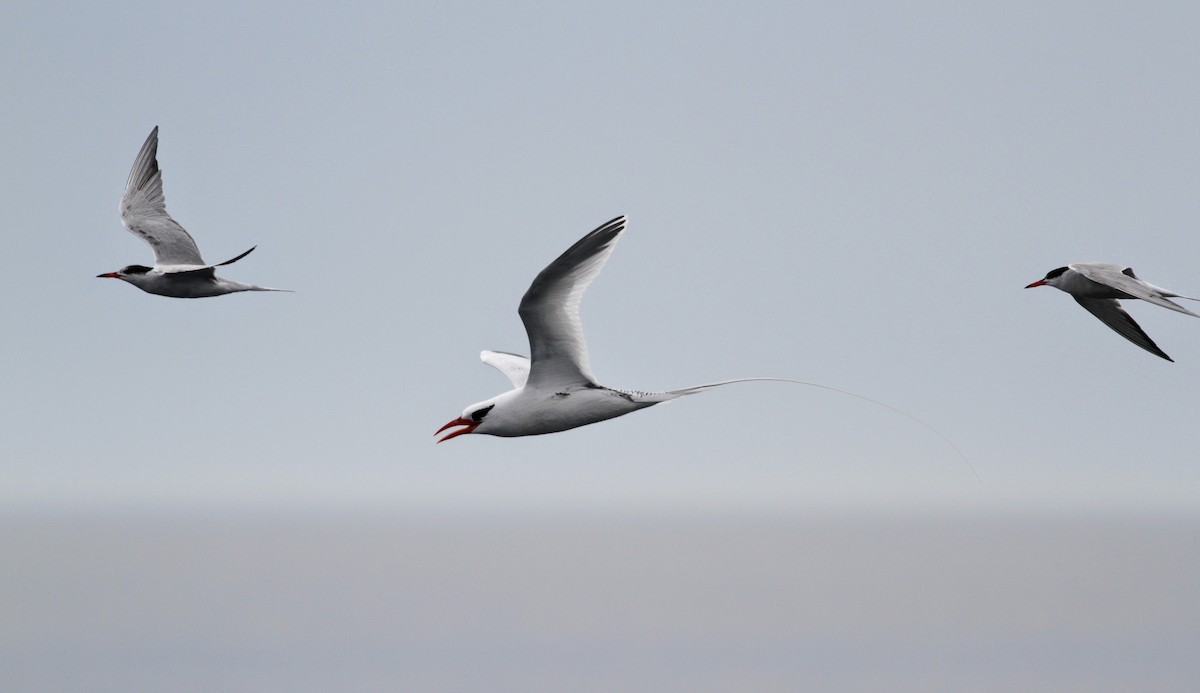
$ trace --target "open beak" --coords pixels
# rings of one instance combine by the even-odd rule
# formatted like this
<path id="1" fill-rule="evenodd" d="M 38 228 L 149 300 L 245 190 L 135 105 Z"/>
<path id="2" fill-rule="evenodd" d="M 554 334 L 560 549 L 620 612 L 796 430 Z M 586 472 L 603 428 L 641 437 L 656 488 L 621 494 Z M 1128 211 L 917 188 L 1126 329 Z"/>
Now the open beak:
<path id="1" fill-rule="evenodd" d="M 473 420 L 459 417 L 449 422 L 440 428 L 435 434 L 435 436 L 450 428 L 457 426 L 465 426 L 465 428 L 454 431 L 437 441 L 439 444 L 460 435 L 470 433 L 481 424 Z"/>
<path id="2" fill-rule="evenodd" d="M 1039 280 L 1032 283 L 1023 288 L 1033 288 L 1039 286 L 1045 285 L 1047 281 L 1043 280 Z"/>
<path id="3" fill-rule="evenodd" d="M 105 273 L 97 275 L 97 278 L 119 278 L 119 274 L 116 272 L 108 272 L 110 273 Z"/>

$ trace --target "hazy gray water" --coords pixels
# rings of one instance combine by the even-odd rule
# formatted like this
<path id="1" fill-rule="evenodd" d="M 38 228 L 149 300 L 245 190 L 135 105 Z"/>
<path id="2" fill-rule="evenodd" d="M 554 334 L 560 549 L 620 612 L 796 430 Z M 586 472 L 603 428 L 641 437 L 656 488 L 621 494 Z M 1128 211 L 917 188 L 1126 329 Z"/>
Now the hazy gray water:
<path id="1" fill-rule="evenodd" d="M 0 689 L 7 691 L 85 691 L 745 690 L 1185 690 L 1200 680 L 1200 519 L 779 518 L 566 516 L 553 514 L 518 516 L 173 515 L 164 513 L 120 516 L 10 515 L 1 519 Z"/>

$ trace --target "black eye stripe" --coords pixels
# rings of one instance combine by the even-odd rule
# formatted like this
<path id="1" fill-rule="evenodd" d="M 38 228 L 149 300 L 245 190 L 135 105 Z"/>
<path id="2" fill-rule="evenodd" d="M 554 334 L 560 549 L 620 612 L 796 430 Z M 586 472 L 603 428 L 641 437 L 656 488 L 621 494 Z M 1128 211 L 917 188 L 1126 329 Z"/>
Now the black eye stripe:
<path id="1" fill-rule="evenodd" d="M 486 415 L 495 405 L 493 404 L 481 409 L 477 410 L 471 414 L 471 419 L 476 422 L 481 422 Z"/>
<path id="2" fill-rule="evenodd" d="M 1068 267 L 1062 267 L 1049 271 L 1044 279 L 1051 279 L 1060 276 L 1065 273 L 1068 269 Z"/>
<path id="3" fill-rule="evenodd" d="M 151 271 L 151 268 L 139 265 L 131 265 L 122 269 L 121 272 L 125 274 L 145 274 Z"/>

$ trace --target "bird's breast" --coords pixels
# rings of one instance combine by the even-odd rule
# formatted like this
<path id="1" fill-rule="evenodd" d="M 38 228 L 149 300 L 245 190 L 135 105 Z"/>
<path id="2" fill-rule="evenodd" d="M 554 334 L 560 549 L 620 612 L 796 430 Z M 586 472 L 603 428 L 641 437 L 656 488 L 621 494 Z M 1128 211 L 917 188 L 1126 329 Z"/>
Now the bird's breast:
<path id="1" fill-rule="evenodd" d="M 635 402 L 628 395 L 606 388 L 576 388 L 572 387 L 538 392 L 527 392 L 507 414 L 503 428 L 495 430 L 494 435 L 511 436 L 535 435 L 562 431 L 613 418 L 650 406 L 650 404 Z"/>

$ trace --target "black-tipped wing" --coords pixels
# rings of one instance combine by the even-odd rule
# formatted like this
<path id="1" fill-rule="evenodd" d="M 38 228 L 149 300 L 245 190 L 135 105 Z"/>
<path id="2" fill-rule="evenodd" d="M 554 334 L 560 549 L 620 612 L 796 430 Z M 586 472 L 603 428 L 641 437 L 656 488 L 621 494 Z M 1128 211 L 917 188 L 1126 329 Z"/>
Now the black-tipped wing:
<path id="1" fill-rule="evenodd" d="M 215 268 L 231 264 L 243 258 L 252 252 L 257 247 L 252 248 L 229 260 L 211 265 L 171 265 L 159 266 L 157 269 L 165 274 L 191 274 L 210 278 L 215 276 Z"/>
<path id="2" fill-rule="evenodd" d="M 205 266 L 204 262 L 195 242 L 185 229 L 169 216 L 165 207 L 161 173 L 156 158 L 158 139 L 157 125 L 146 140 L 138 154 L 130 173 L 120 205 L 121 221 L 127 229 L 150 245 L 154 253 L 156 266 Z"/>
<path id="3" fill-rule="evenodd" d="M 579 316 L 579 306 L 584 291 L 600 272 L 626 225 L 625 216 L 619 216 L 587 234 L 542 271 L 535 279 L 521 301 L 519 312 L 529 338 L 532 364 L 527 386 L 535 388 L 591 384 L 596 381 L 590 369 L 586 342 Z"/>
<path id="4" fill-rule="evenodd" d="M 245 257 L 255 250 L 256 245 L 248 250 L 228 260 L 213 265 L 210 267 L 217 267 L 232 264 Z"/>
<path id="5" fill-rule="evenodd" d="M 1138 346 L 1156 355 L 1169 361 L 1174 361 L 1166 353 L 1162 351 L 1123 308 L 1119 304 L 1116 299 L 1083 299 L 1076 297 L 1078 303 L 1116 332 Z"/>

